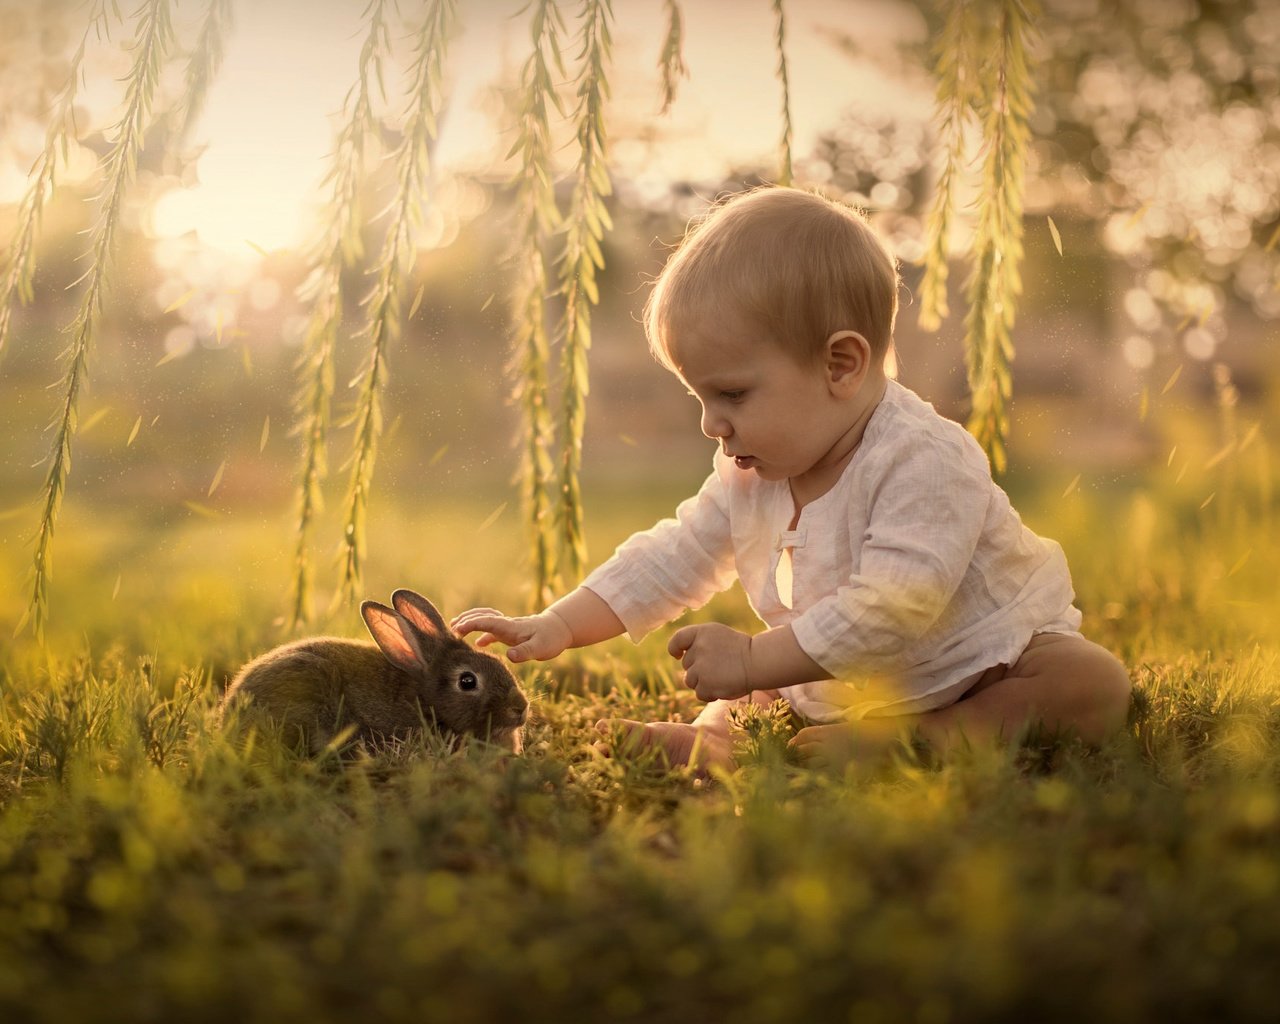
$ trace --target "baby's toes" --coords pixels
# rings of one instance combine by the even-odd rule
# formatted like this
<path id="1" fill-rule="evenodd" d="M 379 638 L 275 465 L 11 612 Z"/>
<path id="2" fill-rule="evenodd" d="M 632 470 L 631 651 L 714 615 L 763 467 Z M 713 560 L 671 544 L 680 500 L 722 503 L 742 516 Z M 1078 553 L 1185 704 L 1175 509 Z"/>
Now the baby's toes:
<path id="1" fill-rule="evenodd" d="M 616 754 L 631 756 L 649 746 L 646 724 L 637 721 L 621 719 L 602 719 L 595 723 L 594 730 L 606 738 L 594 742 L 593 748 L 604 756 L 611 757 Z"/>

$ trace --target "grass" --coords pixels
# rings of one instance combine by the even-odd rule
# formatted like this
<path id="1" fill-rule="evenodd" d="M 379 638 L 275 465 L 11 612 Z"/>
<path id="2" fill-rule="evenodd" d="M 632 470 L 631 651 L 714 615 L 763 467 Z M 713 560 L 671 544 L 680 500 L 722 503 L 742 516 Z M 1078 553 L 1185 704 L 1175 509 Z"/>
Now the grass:
<path id="1" fill-rule="evenodd" d="M 764 726 L 743 742 L 748 761 L 737 774 L 706 780 L 644 760 L 605 760 L 592 749 L 597 718 L 690 718 L 698 708 L 677 684 L 660 635 L 635 648 L 624 640 L 526 671 L 537 711 L 519 759 L 479 746 L 450 751 L 431 738 L 345 760 L 303 760 L 268 743 L 240 750 L 213 727 L 211 713 L 224 680 L 246 658 L 276 641 L 287 602 L 287 511 L 274 523 L 192 516 L 162 528 L 67 508 L 62 558 L 49 656 L 22 640 L 0 651 L 0 1019 L 29 1021 L 375 1019 L 449 1021 L 727 1019 L 749 1022 L 1272 1018 L 1280 935 L 1280 693 L 1275 498 L 1240 468 L 1202 509 L 1210 481 L 1191 475 L 1174 484 L 1176 464 L 1110 490 L 1023 479 L 1013 490 L 1026 520 L 1067 548 L 1088 633 L 1124 657 L 1138 686 L 1129 729 L 1101 751 L 1043 737 L 1001 750 L 971 750 L 934 765 L 904 756 L 871 776 L 825 777 L 784 763 Z M 423 510 L 375 510 L 371 537 L 446 536 L 450 542 L 375 545 L 370 591 L 411 582 L 452 610 L 474 601 L 518 603 L 514 511 L 483 525 L 498 502 L 486 498 Z M 666 495 L 627 496 L 589 510 L 595 556 L 670 506 Z M 699 613 L 744 626 L 751 616 L 734 592 Z M 0 570 L 19 578 L 26 552 L 0 544 Z M 24 594 L 3 593 L 0 617 L 16 622 Z M 327 628 L 355 634 L 354 615 Z"/>

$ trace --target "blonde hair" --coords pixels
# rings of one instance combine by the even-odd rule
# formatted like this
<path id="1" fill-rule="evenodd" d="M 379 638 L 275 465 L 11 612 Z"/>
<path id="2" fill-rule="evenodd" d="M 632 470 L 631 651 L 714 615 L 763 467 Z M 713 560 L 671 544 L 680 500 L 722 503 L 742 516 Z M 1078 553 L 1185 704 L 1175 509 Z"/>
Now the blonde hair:
<path id="1" fill-rule="evenodd" d="M 783 187 L 764 187 L 731 197 L 713 208 L 686 235 L 657 278 L 645 307 L 645 328 L 650 347 L 661 364 L 673 369 L 672 346 L 682 332 L 704 317 L 738 314 L 764 328 L 772 340 L 803 363 L 821 359 L 827 339 L 837 331 L 854 330 L 866 337 L 875 358 L 882 359 L 890 348 L 897 309 L 898 271 L 893 256 L 859 211 L 811 192 Z"/>

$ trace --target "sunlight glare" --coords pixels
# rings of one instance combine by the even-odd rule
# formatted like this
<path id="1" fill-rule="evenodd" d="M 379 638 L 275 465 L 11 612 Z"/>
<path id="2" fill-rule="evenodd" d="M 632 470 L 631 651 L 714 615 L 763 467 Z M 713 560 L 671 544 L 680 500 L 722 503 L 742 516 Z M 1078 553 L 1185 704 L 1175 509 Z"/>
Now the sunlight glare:
<path id="1" fill-rule="evenodd" d="M 254 309 L 260 312 L 271 310 L 277 305 L 281 296 L 281 285 L 273 278 L 257 278 L 249 285 L 249 302 Z"/>
<path id="2" fill-rule="evenodd" d="M 248 243 L 252 242 L 267 251 L 291 247 L 297 243 L 301 234 L 295 189 L 279 192 L 269 188 L 270 181 L 261 181 L 252 189 L 227 189 L 219 191 L 207 186 L 171 191 L 159 199 L 154 210 L 154 228 L 158 238 L 174 238 L 193 230 L 201 242 L 229 256 L 258 258 Z"/>

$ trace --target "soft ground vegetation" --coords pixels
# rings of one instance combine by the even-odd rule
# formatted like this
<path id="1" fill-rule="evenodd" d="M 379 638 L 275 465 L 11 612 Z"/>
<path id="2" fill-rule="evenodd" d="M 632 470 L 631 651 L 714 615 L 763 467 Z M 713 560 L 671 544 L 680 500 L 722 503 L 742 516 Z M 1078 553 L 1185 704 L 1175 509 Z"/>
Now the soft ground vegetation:
<path id="1" fill-rule="evenodd" d="M 643 759 L 605 759 L 591 749 L 600 717 L 691 717 L 698 709 L 673 674 L 661 634 L 637 648 L 623 641 L 527 672 L 537 711 L 521 758 L 480 746 L 448 750 L 437 740 L 308 762 L 268 742 L 239 748 L 216 729 L 210 711 L 239 662 L 277 640 L 287 577 L 287 511 L 275 531 L 197 518 L 162 541 L 104 517 L 75 523 L 61 571 L 85 574 L 60 605 L 58 621 L 82 632 L 52 637 L 49 655 L 24 640 L 0 653 L 0 1019 L 30 1021 L 351 1019 L 354 1014 L 390 1020 L 648 1020 L 881 1021 L 1272 1018 L 1280 942 L 1280 653 L 1276 503 L 1262 431 L 1214 464 L 1213 430 L 1189 424 L 1171 465 L 1111 489 L 1024 476 L 1009 484 L 1029 523 L 1065 543 L 1089 632 L 1130 664 L 1137 688 L 1129 730 L 1101 751 L 1042 735 L 1002 750 L 972 750 L 940 763 L 908 751 L 878 771 L 832 778 L 786 763 L 776 722 L 753 722 L 739 773 L 704 779 Z M 523 542 L 508 518 L 483 525 L 487 503 L 385 514 L 370 527 L 375 537 L 423 531 L 454 540 L 405 557 L 383 546 L 372 577 L 417 585 L 452 610 L 476 600 L 518 602 L 521 576 L 509 566 Z M 652 493 L 592 509 L 599 552 L 668 504 Z M 699 613 L 746 625 L 750 614 L 736 593 Z M 128 550 L 134 560 L 119 582 L 107 567 Z M 11 579 L 26 553 L 3 548 Z M 23 597 L 13 593 L 2 610 L 16 619 Z M 354 614 L 331 628 L 357 633 Z"/>

